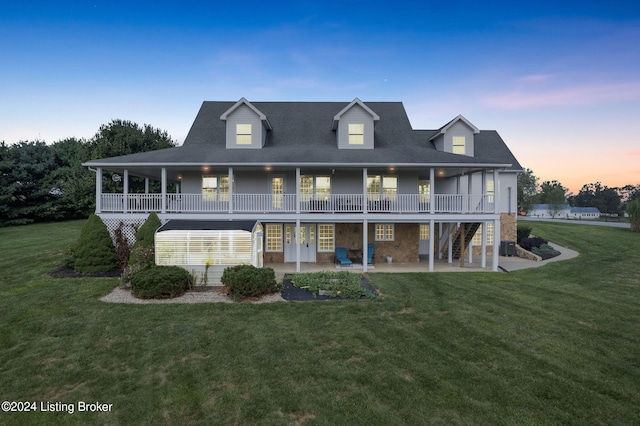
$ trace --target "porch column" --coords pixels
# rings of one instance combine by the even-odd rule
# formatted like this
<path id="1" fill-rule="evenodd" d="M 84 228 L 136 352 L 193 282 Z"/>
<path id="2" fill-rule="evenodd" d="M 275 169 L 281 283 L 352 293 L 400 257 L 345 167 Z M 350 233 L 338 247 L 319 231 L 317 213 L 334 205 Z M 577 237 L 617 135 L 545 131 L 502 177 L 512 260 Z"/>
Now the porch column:
<path id="1" fill-rule="evenodd" d="M 368 209 L 367 206 L 368 202 L 367 191 L 367 174 L 368 176 L 367 168 L 363 168 L 363 188 L 362 192 L 363 198 L 362 203 L 363 213 L 366 214 Z"/>
<path id="2" fill-rule="evenodd" d="M 486 255 L 487 233 L 487 229 L 488 225 L 487 222 L 483 222 L 482 227 L 481 251 L 481 266 L 482 268 L 486 268 Z"/>
<path id="3" fill-rule="evenodd" d="M 145 178 L 145 194 L 148 194 L 149 192 L 149 178 Z"/>
<path id="4" fill-rule="evenodd" d="M 166 213 L 167 203 L 167 173 L 166 168 L 163 167 L 161 170 L 161 213 Z"/>
<path id="5" fill-rule="evenodd" d="M 460 226 L 460 234 L 459 238 L 460 244 L 460 267 L 464 267 L 465 266 L 464 255 L 465 245 L 464 247 L 465 242 L 465 238 L 466 232 L 465 225 L 466 224 L 462 223 L 458 226 Z"/>
<path id="6" fill-rule="evenodd" d="M 434 247 L 435 249 L 434 240 L 435 234 L 434 230 L 435 222 L 432 218 L 429 223 L 429 272 L 433 272 L 434 270 Z"/>
<path id="7" fill-rule="evenodd" d="M 298 166 L 296 169 L 296 213 L 300 214 L 300 169 Z"/>
<path id="8" fill-rule="evenodd" d="M 473 239 L 472 239 L 469 244 L 468 251 L 468 260 L 467 260 L 469 264 L 472 264 L 472 259 L 473 261 L 472 255 L 473 243 Z"/>
<path id="9" fill-rule="evenodd" d="M 300 241 L 301 237 L 300 230 L 300 219 L 296 219 L 295 233 L 296 255 L 296 272 L 300 273 Z"/>
<path id="10" fill-rule="evenodd" d="M 434 215 L 435 211 L 435 203 L 434 199 L 435 189 L 435 171 L 433 167 L 430 170 L 430 184 L 429 205 L 429 213 Z"/>
<path id="11" fill-rule="evenodd" d="M 229 195 L 228 208 L 228 212 L 230 215 L 233 211 L 233 168 L 229 166 L 228 171 L 229 192 L 228 197 Z"/>
<path id="12" fill-rule="evenodd" d="M 129 200 L 129 176 L 128 169 L 125 169 L 123 175 L 123 212 L 126 213 L 128 212 Z"/>
<path id="13" fill-rule="evenodd" d="M 494 169 L 493 173 L 494 187 L 494 213 L 499 214 L 500 212 L 500 190 L 499 177 L 499 173 L 498 169 Z"/>
<path id="14" fill-rule="evenodd" d="M 452 228 L 453 224 L 449 223 L 448 225 L 449 229 L 448 240 L 448 263 L 451 264 L 452 262 L 452 255 L 453 235 L 453 230 Z"/>
<path id="15" fill-rule="evenodd" d="M 367 272 L 368 261 L 368 220 L 364 218 L 363 223 L 363 251 L 362 258 L 363 272 Z"/>
<path id="16" fill-rule="evenodd" d="M 98 167 L 96 170 L 96 214 L 97 214 L 101 213 L 102 207 L 102 168 Z"/>
<path id="17" fill-rule="evenodd" d="M 499 255 L 500 228 L 500 220 L 496 219 L 494 222 L 494 239 L 493 243 L 492 266 L 492 271 L 496 272 L 498 271 Z"/>

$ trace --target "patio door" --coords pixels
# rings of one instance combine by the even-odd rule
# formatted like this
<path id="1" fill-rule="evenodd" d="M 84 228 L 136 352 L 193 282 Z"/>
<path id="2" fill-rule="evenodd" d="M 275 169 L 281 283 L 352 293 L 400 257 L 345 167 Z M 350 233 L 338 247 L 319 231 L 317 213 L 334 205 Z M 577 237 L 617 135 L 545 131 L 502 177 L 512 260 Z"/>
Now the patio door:
<path id="1" fill-rule="evenodd" d="M 270 184 L 271 200 L 271 209 L 282 209 L 284 206 L 283 200 L 284 198 L 284 190 L 285 182 L 284 176 L 272 176 Z"/>
<path id="2" fill-rule="evenodd" d="M 307 262 L 316 263 L 316 224 L 300 224 L 300 233 L 299 237 L 300 243 L 300 262 Z M 295 224 L 285 224 L 285 246 L 284 248 L 285 262 L 297 262 L 297 251 L 296 244 L 298 240 L 295 230 Z"/>
<path id="3" fill-rule="evenodd" d="M 429 224 L 420 224 L 419 233 L 419 255 L 425 255 L 429 254 Z"/>

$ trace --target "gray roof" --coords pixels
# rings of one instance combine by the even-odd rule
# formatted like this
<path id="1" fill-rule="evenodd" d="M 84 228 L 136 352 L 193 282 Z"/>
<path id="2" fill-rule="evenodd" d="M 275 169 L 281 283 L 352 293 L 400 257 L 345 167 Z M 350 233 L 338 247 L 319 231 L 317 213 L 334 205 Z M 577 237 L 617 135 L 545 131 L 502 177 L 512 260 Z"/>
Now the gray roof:
<path id="1" fill-rule="evenodd" d="M 169 220 L 156 231 L 161 232 L 171 230 L 238 230 L 253 231 L 257 222 L 254 220 L 213 221 L 209 220 Z"/>
<path id="2" fill-rule="evenodd" d="M 335 130 L 331 129 L 334 116 L 347 106 L 349 102 L 250 102 L 267 117 L 273 128 L 268 132 L 265 146 L 261 149 L 226 149 L 226 135 L 225 122 L 219 118 L 237 102 L 208 102 L 203 103 L 183 145 L 179 147 L 90 161 L 84 165 L 96 166 L 207 165 L 234 166 L 243 165 L 303 165 L 307 164 L 345 166 L 391 165 L 404 166 L 416 165 L 467 166 L 503 166 L 510 170 L 523 170 L 520 165 L 496 131 L 481 131 L 475 137 L 475 157 L 471 157 L 438 151 L 429 140 L 438 130 L 413 130 L 402 102 L 364 102 L 381 119 L 375 123 L 374 149 L 338 149 Z"/>

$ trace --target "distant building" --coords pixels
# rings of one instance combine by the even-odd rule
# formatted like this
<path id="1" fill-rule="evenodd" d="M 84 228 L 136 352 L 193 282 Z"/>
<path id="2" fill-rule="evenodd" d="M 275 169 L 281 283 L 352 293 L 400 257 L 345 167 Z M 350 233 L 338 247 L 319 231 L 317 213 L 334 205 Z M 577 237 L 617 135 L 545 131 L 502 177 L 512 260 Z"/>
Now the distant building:
<path id="1" fill-rule="evenodd" d="M 587 219 L 596 219 L 600 217 L 601 213 L 596 207 L 572 207 L 567 204 L 554 205 L 552 204 L 533 204 L 527 214 L 528 217 L 551 218 Z"/>

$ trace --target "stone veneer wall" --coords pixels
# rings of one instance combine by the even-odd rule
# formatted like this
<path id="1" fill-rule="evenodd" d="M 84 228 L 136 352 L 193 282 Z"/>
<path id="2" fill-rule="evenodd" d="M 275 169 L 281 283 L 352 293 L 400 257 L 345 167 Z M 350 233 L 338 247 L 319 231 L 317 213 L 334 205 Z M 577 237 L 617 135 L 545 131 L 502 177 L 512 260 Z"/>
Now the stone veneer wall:
<path id="1" fill-rule="evenodd" d="M 394 241 L 375 241 L 375 223 L 369 223 L 368 228 L 368 242 L 374 244 L 374 262 L 382 263 L 386 262 L 386 257 L 391 256 L 394 262 L 419 262 L 419 225 L 415 223 L 396 223 L 394 226 Z M 336 247 L 344 247 L 348 249 L 362 249 L 362 224 L 354 223 L 336 223 Z"/>

